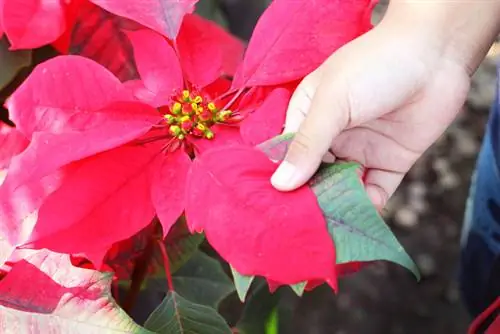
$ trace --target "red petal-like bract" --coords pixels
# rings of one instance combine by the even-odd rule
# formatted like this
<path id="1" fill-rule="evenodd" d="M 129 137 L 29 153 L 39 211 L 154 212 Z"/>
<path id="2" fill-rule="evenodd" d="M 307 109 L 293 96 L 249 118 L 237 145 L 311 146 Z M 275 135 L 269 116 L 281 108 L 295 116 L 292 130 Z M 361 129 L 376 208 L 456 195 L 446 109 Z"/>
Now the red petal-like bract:
<path id="1" fill-rule="evenodd" d="M 314 70 L 336 50 L 371 28 L 370 16 L 372 8 L 375 4 L 373 0 L 274 0 L 259 20 L 251 39 L 243 62 L 236 75 L 233 84 L 233 88 L 238 88 L 263 85 L 275 85 L 302 78 Z"/>
<path id="2" fill-rule="evenodd" d="M 265 154 L 255 148 L 243 146 L 209 150 L 194 161 L 188 181 L 186 215 L 191 231 L 204 231 L 208 240 L 221 256 L 243 275 L 259 275 L 273 281 L 289 284 L 316 279 L 326 281 L 335 287 L 336 282 L 334 245 L 328 232 L 326 223 L 321 210 L 311 189 L 307 187 L 303 187 L 293 192 L 283 193 L 274 189 L 270 183 L 270 178 L 277 166 L 268 159 Z"/>
<path id="3" fill-rule="evenodd" d="M 178 35 L 182 20 L 185 14 L 193 12 L 195 5 L 199 0 L 143 0 L 139 1 L 135 0 L 89 0 L 97 5 L 117 15 L 125 17 L 135 21 L 158 32 L 171 39 L 175 39 Z"/>
<path id="4" fill-rule="evenodd" d="M 70 165 L 66 169 L 67 173 L 63 183 L 57 190 L 47 197 L 39 211 L 37 222 L 27 246 L 35 248 L 45 248 L 64 253 L 75 253 L 94 252 L 110 246 L 116 242 L 130 237 L 149 224 L 154 216 L 154 209 L 151 202 L 150 177 L 150 171 L 149 167 L 159 152 L 159 147 L 152 145 L 143 146 L 131 144 L 93 156 Z"/>
<path id="5" fill-rule="evenodd" d="M 31 180 L 35 180 L 53 172 L 69 163 L 83 159 L 101 152 L 121 146 L 146 133 L 161 118 L 156 110 L 148 105 L 137 102 L 124 102 L 111 104 L 96 112 L 80 112 L 72 115 L 57 133 L 51 132 L 35 132 L 27 149 L 12 160 L 7 178 L 12 186 L 17 186 Z"/>
<path id="6" fill-rule="evenodd" d="M 11 44 L 11 49 L 27 49 L 36 48 L 43 45 L 51 43 L 60 37 L 66 29 L 66 25 L 63 1 L 45 0 L 3 0 L 3 8 L 0 12 L 1 16 L 0 20 L 2 23 L 4 31 L 8 37 Z"/>
<path id="7" fill-rule="evenodd" d="M 496 334 L 500 333 L 500 315 L 498 315 L 495 319 L 494 321 L 487 330 L 488 331 L 484 334 Z"/>
<path id="8" fill-rule="evenodd" d="M 230 146 L 239 145 L 243 144 L 243 142 L 238 128 L 233 126 L 222 124 L 217 124 L 211 127 L 215 134 L 215 137 L 211 140 L 193 138 L 192 141 L 196 149 L 196 153 L 197 155 L 211 149 L 218 147 L 225 147 Z"/>
<path id="9" fill-rule="evenodd" d="M 39 180 L 37 180 L 16 188 L 12 187 L 5 181 L 0 188 L 0 229 L 2 236 L 8 240 L 10 244 L 15 246 L 26 241 L 30 235 L 37 220 L 38 215 L 38 211 L 46 198 L 60 187 L 64 180 L 66 170 L 62 169 Z M 68 211 L 72 208 L 68 206 Z"/>
<path id="10" fill-rule="evenodd" d="M 234 75 L 237 66 L 242 59 L 243 51 L 243 43 L 232 36 L 214 22 L 205 19 L 195 14 L 185 15 L 177 40 L 177 46 L 183 71 L 189 82 L 193 83 L 196 87 L 203 87 L 213 82 L 223 74 L 230 75 Z"/>
<path id="11" fill-rule="evenodd" d="M 181 149 L 159 156 L 153 172 L 152 183 L 151 188 L 152 192 L 151 197 L 158 217 L 163 228 L 163 233 L 166 236 L 184 210 L 185 206 L 185 190 L 188 172 L 191 165 L 191 161 L 189 157 L 182 149 Z"/>
<path id="12" fill-rule="evenodd" d="M 144 85 L 155 97 L 151 104 L 155 106 L 160 106 L 168 104 L 174 90 L 180 90 L 183 86 L 183 76 L 178 57 L 173 49 L 164 37 L 151 30 L 142 30 L 134 32 L 129 32 L 128 35 L 132 43 L 137 66 Z"/>
<path id="13" fill-rule="evenodd" d="M 30 139 L 34 131 L 46 131 L 57 133 L 63 128 L 70 117 L 79 112 L 99 110 L 109 103 L 117 101 L 125 101 L 134 99 L 130 93 L 112 73 L 94 61 L 78 56 L 59 56 L 37 66 L 31 74 L 6 102 L 10 115 L 20 132 Z"/>
<path id="14" fill-rule="evenodd" d="M 10 164 L 12 158 L 21 152 L 26 148 L 29 143 L 29 141 L 16 129 L 7 125 L 4 123 L 0 122 L 0 185 L 2 179 L 1 175 L 3 170 L 8 168 Z"/>
<path id="15" fill-rule="evenodd" d="M 73 0 L 70 7 L 71 11 L 68 20 L 72 27 L 65 35 L 68 35 L 64 41 L 58 41 L 58 48 L 62 49 L 62 53 L 69 53 L 83 56 L 99 63 L 108 69 L 122 81 L 140 78 L 139 77 L 135 64 L 132 45 L 126 35 L 126 31 L 137 30 L 144 27 L 130 20 L 114 15 L 91 3 L 86 0 L 80 0 L 75 2 Z"/>
<path id="16" fill-rule="evenodd" d="M 254 146 L 259 144 L 278 135 L 282 132 L 286 114 L 287 107 L 292 94 L 288 89 L 282 88 L 277 88 L 269 95 L 262 105 L 253 112 L 242 122 L 240 127 L 241 135 L 245 142 Z"/>
<path id="17" fill-rule="evenodd" d="M 29 143 L 27 139 L 14 128 L 0 122 L 0 185 L 2 184 L 12 158 L 24 150 Z M 5 234 L 11 232 L 7 229 L 0 229 L 0 265 L 2 265 L 9 257 L 14 249 L 14 246 L 8 241 L 9 237 Z M 2 206 L 0 203 L 0 219 L 2 219 Z M 4 227 L 5 222 L 0 223 L 0 227 Z"/>
<path id="18" fill-rule="evenodd" d="M 2 38 L 4 33 L 3 26 L 3 4 L 4 0 L 0 0 L 0 39 Z"/>

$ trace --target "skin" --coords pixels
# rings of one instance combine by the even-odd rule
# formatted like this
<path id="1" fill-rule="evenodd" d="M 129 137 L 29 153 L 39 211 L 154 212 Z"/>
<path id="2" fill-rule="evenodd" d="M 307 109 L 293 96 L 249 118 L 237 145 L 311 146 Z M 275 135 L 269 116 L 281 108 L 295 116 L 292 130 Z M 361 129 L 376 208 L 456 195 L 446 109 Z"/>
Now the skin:
<path id="1" fill-rule="evenodd" d="M 379 209 L 383 208 L 410 168 L 426 149 L 434 143 L 455 118 L 465 101 L 470 85 L 470 78 L 488 51 L 500 29 L 500 1 L 474 0 L 465 1 L 409 0 L 393 0 L 382 22 L 366 34 L 351 42 L 334 53 L 316 70 L 304 79 L 293 95 L 288 108 L 285 132 L 297 132 L 285 159 L 270 180 L 276 189 L 283 191 L 291 191 L 306 183 L 315 172 L 322 160 L 330 161 L 339 158 L 360 162 L 366 169 L 366 190 L 373 202 Z"/>

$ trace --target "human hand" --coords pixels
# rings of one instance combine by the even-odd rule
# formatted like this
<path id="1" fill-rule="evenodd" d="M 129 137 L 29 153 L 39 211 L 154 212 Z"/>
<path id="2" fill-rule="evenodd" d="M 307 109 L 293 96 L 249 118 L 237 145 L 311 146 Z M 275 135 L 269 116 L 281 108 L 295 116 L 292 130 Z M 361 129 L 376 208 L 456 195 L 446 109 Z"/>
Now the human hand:
<path id="1" fill-rule="evenodd" d="M 271 181 L 276 188 L 283 191 L 292 190 L 307 182 L 317 169 L 322 160 L 331 161 L 333 157 L 359 162 L 366 168 L 365 181 L 366 190 L 376 207 L 381 209 L 396 189 L 409 169 L 422 154 L 445 130 L 453 120 L 465 101 L 470 81 L 467 66 L 454 58 L 446 56 L 449 49 L 440 46 L 440 36 L 424 35 L 417 32 L 395 29 L 389 24 L 380 24 L 371 31 L 337 51 L 318 69 L 303 80 L 292 97 L 287 114 L 285 132 L 297 132 L 285 159 L 274 175 Z"/>

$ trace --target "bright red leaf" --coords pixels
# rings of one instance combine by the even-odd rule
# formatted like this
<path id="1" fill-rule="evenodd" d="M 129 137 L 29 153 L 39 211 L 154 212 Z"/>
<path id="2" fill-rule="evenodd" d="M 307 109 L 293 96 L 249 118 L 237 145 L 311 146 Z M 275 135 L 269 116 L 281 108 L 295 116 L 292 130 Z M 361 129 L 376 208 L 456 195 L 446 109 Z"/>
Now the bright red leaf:
<path id="1" fill-rule="evenodd" d="M 172 94 L 175 90 L 179 90 L 183 85 L 183 76 L 180 65 L 179 59 L 173 49 L 164 37 L 150 30 L 141 30 L 136 32 L 129 32 L 128 35 L 133 46 L 134 53 L 139 72 L 144 85 L 155 97 L 151 103 L 155 106 L 161 106 L 167 104 L 170 100 Z"/>
<path id="2" fill-rule="evenodd" d="M 187 176 L 189 170 L 191 166 L 191 160 L 187 154 L 182 150 L 177 150 L 167 155 L 162 155 L 158 157 L 158 164 L 153 173 L 151 189 L 151 197 L 158 217 L 162 225 L 165 237 L 170 230 L 172 226 L 183 212 L 185 207 L 185 191 Z"/>
<path id="3" fill-rule="evenodd" d="M 28 239 L 37 220 L 38 216 L 38 211 L 46 198 L 60 187 L 64 180 L 66 173 L 66 169 L 62 169 L 54 173 L 43 178 L 15 188 L 10 186 L 8 182 L 4 182 L 0 188 L 0 230 L 3 238 L 7 239 L 10 244 L 14 246 L 21 244 Z"/>
<path id="4" fill-rule="evenodd" d="M 264 103 L 248 116 L 242 123 L 240 129 L 242 138 L 248 143 L 254 146 L 259 144 L 278 135 L 282 132 L 285 121 L 286 111 L 292 92 L 284 88 L 277 88 L 268 96 Z"/>
<path id="5" fill-rule="evenodd" d="M 71 29 L 68 28 L 65 35 L 59 40 L 57 45 L 59 50 L 63 53 L 68 53 L 80 55 L 93 60 L 106 67 L 122 81 L 134 79 L 138 79 L 138 75 L 134 59 L 132 46 L 126 35 L 127 32 L 143 28 L 142 26 L 130 20 L 114 15 L 91 3 L 86 0 L 80 0 L 76 2 L 73 1 L 67 15 L 68 25 L 71 24 Z"/>
<path id="6" fill-rule="evenodd" d="M 125 101 L 133 99 L 131 95 L 113 74 L 95 62 L 79 56 L 59 56 L 37 66 L 32 73 L 6 102 L 12 119 L 21 133 L 30 139 L 34 131 L 48 131 L 56 133 L 62 129 L 70 117 L 78 112 L 93 111 L 103 108 L 106 104 L 117 101 Z"/>
<path id="7" fill-rule="evenodd" d="M 234 75 L 238 64 L 241 60 L 243 53 L 243 43 L 231 35 L 215 23 L 205 19 L 197 15 L 194 14 L 185 16 L 177 41 L 177 47 L 179 52 L 182 68 L 185 73 L 187 79 L 197 87 L 204 87 L 213 82 L 223 75 Z"/>
<path id="8" fill-rule="evenodd" d="M 3 26 L 3 4 L 4 0 L 0 0 L 0 39 L 2 38 L 4 33 Z"/>
<path id="9" fill-rule="evenodd" d="M 150 223 L 154 216 L 154 210 L 151 199 L 150 174 L 150 165 L 159 152 L 154 145 L 145 146 L 132 144 L 127 146 L 120 147 L 71 164 L 67 168 L 67 176 L 61 186 L 46 198 L 38 213 L 38 219 L 30 239 L 27 243 L 29 247 L 40 248 L 45 248 L 64 253 L 78 253 L 99 250 L 109 246 L 117 241 L 125 239 L 133 235 Z"/>
<path id="10" fill-rule="evenodd" d="M 64 9 L 65 5 L 63 1 L 43 0 L 3 0 L 3 9 L 0 13 L 2 16 L 0 20 L 2 23 L 4 31 L 8 37 L 11 44 L 11 49 L 29 49 L 52 43 L 62 35 L 66 28 L 65 13 Z"/>
<path id="11" fill-rule="evenodd" d="M 0 122 L 0 174 L 1 176 L 2 171 L 8 168 L 10 164 L 12 158 L 24 150 L 27 146 L 29 142 L 21 133 L 14 128 L 9 126 L 4 123 Z M 2 177 L 0 176 L 0 184 L 2 183 L 1 181 Z"/>
<path id="12" fill-rule="evenodd" d="M 89 0 L 97 5 L 117 15 L 122 16 L 135 21 L 158 32 L 171 39 L 175 39 L 178 35 L 182 20 L 185 14 L 193 12 L 195 5 L 199 0 L 144 0 L 140 1 L 134 0 Z"/>
<path id="13" fill-rule="evenodd" d="M 310 0 L 274 0 L 259 20 L 251 39 L 243 62 L 236 75 L 232 86 L 236 88 L 267 85 L 275 85 L 299 79 L 313 71 L 337 49 L 367 31 L 371 28 L 370 17 L 372 8 L 375 4 L 375 0 L 315 0 L 313 4 Z"/>
<path id="14" fill-rule="evenodd" d="M 35 132 L 27 149 L 12 160 L 7 179 L 12 179 L 11 185 L 16 186 L 43 177 L 70 163 L 125 144 L 144 134 L 155 124 L 159 121 L 160 117 L 154 108 L 138 102 L 113 103 L 96 112 L 90 112 L 86 111 L 73 114 L 57 132 Z M 40 156 L 45 157 L 42 161 Z"/>
<path id="15" fill-rule="evenodd" d="M 192 231 L 204 231 L 209 242 L 238 272 L 244 275 L 258 275 L 285 284 L 290 284 L 316 279 L 327 281 L 335 287 L 336 282 L 334 245 L 328 233 L 326 224 L 313 192 L 307 187 L 288 193 L 279 192 L 272 187 L 269 180 L 277 166 L 268 159 L 265 154 L 254 148 L 241 146 L 237 147 L 232 147 L 209 150 L 195 160 L 188 179 L 186 213 L 188 223 Z"/>

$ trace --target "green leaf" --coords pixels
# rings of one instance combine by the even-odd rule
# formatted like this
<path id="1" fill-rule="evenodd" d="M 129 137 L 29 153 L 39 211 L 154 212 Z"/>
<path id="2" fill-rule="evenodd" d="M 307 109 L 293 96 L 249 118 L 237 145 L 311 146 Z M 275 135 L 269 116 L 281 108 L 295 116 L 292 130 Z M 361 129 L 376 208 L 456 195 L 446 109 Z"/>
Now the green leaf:
<path id="1" fill-rule="evenodd" d="M 175 291 L 191 301 L 195 303 L 218 308 L 219 303 L 230 294 L 235 291 L 234 287 L 230 279 L 223 270 L 222 267 L 218 261 L 203 253 L 199 250 L 187 263 L 174 274 L 172 278 Z M 149 286 L 154 289 L 167 292 L 168 286 L 165 279 L 157 279 L 150 281 Z"/>
<path id="2" fill-rule="evenodd" d="M 245 305 L 242 315 L 236 326 L 240 333 L 245 334 L 266 333 L 266 328 L 271 314 L 278 304 L 279 304 L 280 298 L 279 294 L 271 294 L 265 281 L 260 279 L 252 290 L 252 293 Z"/>
<path id="3" fill-rule="evenodd" d="M 420 280 L 420 275 L 416 265 L 405 251 L 381 217 L 367 195 L 358 173 L 359 164 L 347 162 L 335 162 L 337 163 L 322 166 L 309 183 L 317 197 L 320 206 L 324 213 L 328 226 L 328 230 L 335 243 L 337 264 L 341 264 L 356 261 L 365 262 L 379 260 L 390 261 L 401 265 L 413 272 L 416 277 Z M 294 136 L 293 132 L 278 136 L 263 143 L 258 146 L 271 160 L 278 161 L 283 159 Z"/>
<path id="4" fill-rule="evenodd" d="M 328 224 L 328 229 L 335 243 L 337 263 L 341 264 L 356 261 L 362 262 L 380 260 L 387 260 L 401 265 L 413 272 L 419 280 L 420 275 L 416 265 L 405 251 L 371 202 L 360 179 L 358 169 L 360 165 L 353 163 L 335 163 L 323 167 L 315 176 L 310 184 L 318 199 L 319 204 L 323 211 Z"/>
<path id="5" fill-rule="evenodd" d="M 120 308 L 112 297 L 110 291 L 112 275 L 92 270 L 73 267 L 70 261 L 69 255 L 64 255 L 42 250 L 33 253 L 14 265 L 12 269 L 0 283 L 0 328 L 17 333 L 62 333 L 66 334 L 111 333 L 137 333 L 141 334 L 152 333 L 138 325 Z"/>
<path id="6" fill-rule="evenodd" d="M 242 275 L 239 273 L 231 266 L 231 270 L 233 275 L 234 284 L 239 298 L 242 302 L 244 302 L 249 289 L 255 277 L 256 276 L 246 276 Z"/>
<path id="7" fill-rule="evenodd" d="M 191 234 L 187 226 L 184 216 L 182 216 L 169 232 L 165 240 L 165 243 L 172 273 L 174 273 L 178 270 L 197 252 L 200 245 L 204 240 L 205 238 L 204 234 Z M 157 259 L 163 268 L 163 259 L 158 248 Z"/>
<path id="8" fill-rule="evenodd" d="M 223 270 L 221 265 L 218 261 L 199 251 L 173 276 L 173 282 L 175 290 L 193 302 L 217 308 L 220 302 L 230 294 L 234 292 L 235 289 L 230 279 Z"/>
<path id="9" fill-rule="evenodd" d="M 6 37 L 2 38 L 4 39 L 0 39 L 0 90 L 10 83 L 21 69 L 31 64 L 31 50 L 9 51 L 9 44 L 7 41 Z"/>
<path id="10" fill-rule="evenodd" d="M 204 305 L 195 304 L 184 298 L 175 292 L 169 292 L 163 301 L 147 320 L 145 324 L 146 328 L 160 334 L 231 334 L 231 330 L 225 321 L 214 309 Z"/>
<path id="11" fill-rule="evenodd" d="M 258 145 L 258 149 L 265 153 L 270 159 L 275 161 L 279 161 L 283 160 L 288 150 L 290 144 L 294 137 L 294 133 L 286 133 L 273 138 L 265 142 Z"/>
<path id="12" fill-rule="evenodd" d="M 200 245 L 205 238 L 203 234 L 191 234 L 187 227 L 184 217 L 181 217 L 175 225 L 171 229 L 164 241 L 169 259 L 171 272 L 174 273 L 186 263 L 197 252 Z M 115 258 L 111 259 L 107 259 L 106 263 L 111 266 L 117 274 L 125 270 L 132 272 L 134 261 L 129 260 L 136 260 L 144 251 L 150 239 L 152 234 L 162 234 L 161 227 L 158 231 L 157 227 L 162 225 L 157 221 L 136 235 L 124 241 L 120 242 L 120 252 L 116 253 Z M 156 279 L 161 281 L 164 286 L 163 278 L 165 279 L 164 261 L 159 247 L 155 245 L 154 249 L 154 253 L 150 269 L 151 273 L 149 277 L 153 281 Z M 119 281 L 119 285 L 125 288 L 129 287 L 130 281 L 127 279 Z M 148 280 L 145 280 L 141 286 L 141 290 L 145 289 L 148 285 Z M 122 274 L 117 277 L 127 277 Z"/>
<path id="13" fill-rule="evenodd" d="M 215 0 L 204 0 L 206 1 L 201 1 L 197 3 L 196 9 L 196 13 L 205 18 L 213 21 L 217 23 L 218 25 L 227 29 L 228 27 L 228 23 L 226 18 L 222 11 L 221 12 L 219 1 Z"/>
<path id="14" fill-rule="evenodd" d="M 266 330 L 265 334 L 278 334 L 278 328 L 279 330 L 278 321 L 278 308 L 274 308 L 271 313 L 267 322 L 266 326 Z"/>
<path id="15" fill-rule="evenodd" d="M 307 282 L 304 282 L 296 284 L 290 286 L 297 296 L 301 297 L 303 294 L 305 290 L 305 288 L 307 284 Z"/>

